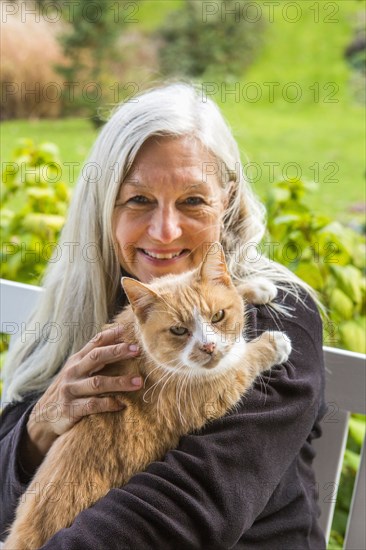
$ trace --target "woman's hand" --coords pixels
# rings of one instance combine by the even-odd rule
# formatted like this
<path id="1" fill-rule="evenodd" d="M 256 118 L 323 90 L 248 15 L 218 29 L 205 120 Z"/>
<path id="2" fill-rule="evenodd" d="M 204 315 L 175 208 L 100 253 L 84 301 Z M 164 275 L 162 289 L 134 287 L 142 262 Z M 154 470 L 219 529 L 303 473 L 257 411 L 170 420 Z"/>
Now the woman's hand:
<path id="1" fill-rule="evenodd" d="M 30 452 L 33 456 L 35 464 L 39 464 L 57 437 L 64 433 L 85 416 L 97 413 L 117 411 L 124 408 L 123 402 L 119 394 L 124 391 L 133 391 L 139 389 L 142 384 L 142 379 L 135 375 L 110 376 L 97 374 L 107 365 L 138 355 L 137 346 L 131 345 L 121 342 L 123 332 L 115 327 L 99 333 L 78 352 L 70 357 L 56 378 L 36 404 L 33 409 L 27 425 L 28 441 L 23 442 L 27 448 L 27 458 Z M 107 397 L 103 394 L 115 394 Z"/>

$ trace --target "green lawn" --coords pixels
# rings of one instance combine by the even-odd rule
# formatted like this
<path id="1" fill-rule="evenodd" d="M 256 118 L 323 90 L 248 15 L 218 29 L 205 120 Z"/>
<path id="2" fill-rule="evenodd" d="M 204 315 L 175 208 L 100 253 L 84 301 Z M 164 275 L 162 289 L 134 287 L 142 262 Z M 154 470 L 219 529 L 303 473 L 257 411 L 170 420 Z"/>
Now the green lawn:
<path id="1" fill-rule="evenodd" d="M 344 50 L 353 37 L 356 14 L 362 10 L 362 2 L 351 0 L 328 3 L 304 1 L 295 4 L 301 7 L 300 18 L 295 24 L 287 20 L 296 16 L 294 11 L 285 12 L 286 2 L 276 3 L 273 13 L 273 22 L 267 24 L 263 46 L 256 60 L 243 78 L 225 87 L 225 83 L 216 83 L 218 90 L 212 96 L 221 106 L 234 131 L 241 149 L 255 166 L 252 172 L 256 180 L 255 187 L 261 195 L 271 188 L 271 167 L 277 180 L 287 173 L 290 177 L 298 172 L 305 179 L 318 181 L 318 190 L 310 202 L 315 209 L 348 220 L 347 208 L 353 203 L 365 201 L 365 107 L 356 101 L 350 84 L 352 76 L 344 57 Z M 224 94 L 229 89 L 239 92 L 239 98 L 233 94 Z M 258 163 L 260 169 L 258 175 L 255 169 Z M 286 167 L 286 163 L 295 163 L 291 166 Z M 315 7 L 319 9 L 319 13 L 314 12 Z M 269 89 L 274 92 L 271 98 Z"/>
<path id="2" fill-rule="evenodd" d="M 352 204 L 365 200 L 363 154 L 364 140 L 360 109 L 356 107 L 348 110 L 348 114 L 341 128 L 339 118 L 333 116 L 332 112 L 318 114 L 316 109 L 299 112 L 296 119 L 289 115 L 283 116 L 274 109 L 250 109 L 247 105 L 240 117 L 232 113 L 230 108 L 223 108 L 231 124 L 243 155 L 243 161 L 252 180 L 255 189 L 260 196 L 264 197 L 271 188 L 271 184 L 284 176 L 292 177 L 299 173 L 305 180 L 318 180 L 318 190 L 309 200 L 314 209 L 348 220 L 347 208 Z M 1 130 L 1 155 L 2 163 L 11 160 L 11 151 L 18 138 L 29 137 L 37 141 L 53 141 L 59 146 L 62 162 L 78 162 L 81 167 L 97 134 L 97 132 L 87 119 L 66 119 L 53 121 L 46 120 L 30 122 L 26 121 L 14 121 L 3 123 Z"/>
<path id="3" fill-rule="evenodd" d="M 243 77 L 226 84 L 215 78 L 204 79 L 204 90 L 209 86 L 211 97 L 219 103 L 237 138 L 245 165 L 250 161 L 248 173 L 258 194 L 263 197 L 268 193 L 274 180 L 299 175 L 304 179 L 318 181 L 318 190 L 309 201 L 313 208 L 344 220 L 350 219 L 349 205 L 365 201 L 364 130 L 364 107 L 355 100 L 350 83 L 351 73 L 344 59 L 344 49 L 352 38 L 355 14 L 361 10 L 362 2 L 351 0 L 326 3 L 303 0 L 301 4 L 301 17 L 296 23 L 288 22 L 293 12 L 284 12 L 285 1 L 274 7 L 273 22 L 268 22 L 262 48 L 253 64 Z M 51 121 L 12 121 L 1 124 L 1 161 L 9 161 L 17 138 L 29 137 L 37 141 L 50 141 L 58 143 L 63 162 L 83 162 L 96 136 L 96 131 L 87 119 L 67 119 Z M 135 17 L 139 22 L 129 24 L 132 31 L 138 29 L 144 33 L 152 32 L 159 26 L 168 12 L 179 7 L 181 0 L 143 0 Z M 293 101 L 294 93 L 299 93 L 299 101 Z M 314 6 L 319 6 L 319 14 L 314 13 Z M 273 99 L 268 93 L 272 85 Z"/>
<path id="4" fill-rule="evenodd" d="M 315 109 L 299 112 L 296 117 L 281 114 L 269 108 L 256 111 L 249 108 L 244 109 L 241 118 L 245 123 L 234 122 L 234 114 L 232 125 L 242 151 L 249 157 L 248 171 L 253 180 L 254 187 L 261 196 L 270 190 L 273 181 L 298 175 L 306 180 L 317 181 L 318 189 L 309 200 L 315 210 L 342 217 L 351 204 L 365 200 L 364 159 L 364 137 L 361 119 L 363 114 L 359 108 L 348 109 L 347 117 L 342 124 L 339 117 L 335 117 L 332 112 L 319 112 Z"/>
<path id="5" fill-rule="evenodd" d="M 34 140 L 38 143 L 48 141 L 56 143 L 60 150 L 60 155 L 63 162 L 77 162 L 82 163 L 85 159 L 95 139 L 97 132 L 94 128 L 89 120 L 85 118 L 69 118 L 71 119 L 49 120 L 16 120 L 3 122 L 0 127 L 1 138 L 0 143 L 0 150 L 1 162 L 11 161 L 12 152 L 18 139 L 25 138 L 30 138 Z"/>

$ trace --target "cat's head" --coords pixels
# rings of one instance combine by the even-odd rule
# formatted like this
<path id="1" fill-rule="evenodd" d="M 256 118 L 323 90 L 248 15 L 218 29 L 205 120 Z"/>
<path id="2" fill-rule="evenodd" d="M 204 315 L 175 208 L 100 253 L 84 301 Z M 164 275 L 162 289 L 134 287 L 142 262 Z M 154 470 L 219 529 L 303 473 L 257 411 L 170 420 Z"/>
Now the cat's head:
<path id="1" fill-rule="evenodd" d="M 243 301 L 234 286 L 228 272 L 221 243 L 215 243 L 209 248 L 201 265 L 195 270 L 178 275 L 169 275 L 156 279 L 148 285 L 124 276 L 122 283 L 137 320 L 144 347 L 155 362 L 168 370 L 187 369 L 198 374 L 214 370 L 223 364 L 222 360 L 237 345 L 242 343 L 242 334 L 244 323 L 244 310 Z"/>

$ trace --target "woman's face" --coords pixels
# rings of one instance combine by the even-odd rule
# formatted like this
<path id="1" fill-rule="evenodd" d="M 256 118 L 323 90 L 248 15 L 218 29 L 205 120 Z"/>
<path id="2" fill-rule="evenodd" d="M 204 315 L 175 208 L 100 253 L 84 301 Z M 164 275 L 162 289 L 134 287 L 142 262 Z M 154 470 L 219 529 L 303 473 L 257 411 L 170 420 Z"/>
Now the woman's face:
<path id="1" fill-rule="evenodd" d="M 143 282 L 148 282 L 153 278 L 171 273 L 178 274 L 198 266 L 202 260 L 209 244 L 219 240 L 222 217 L 226 207 L 226 196 L 220 185 L 212 163 L 216 162 L 212 155 L 206 151 L 200 142 L 183 137 L 179 138 L 164 137 L 148 139 L 140 150 L 127 177 L 121 187 L 115 206 L 113 224 L 115 241 L 118 249 L 119 262 L 125 270 Z"/>

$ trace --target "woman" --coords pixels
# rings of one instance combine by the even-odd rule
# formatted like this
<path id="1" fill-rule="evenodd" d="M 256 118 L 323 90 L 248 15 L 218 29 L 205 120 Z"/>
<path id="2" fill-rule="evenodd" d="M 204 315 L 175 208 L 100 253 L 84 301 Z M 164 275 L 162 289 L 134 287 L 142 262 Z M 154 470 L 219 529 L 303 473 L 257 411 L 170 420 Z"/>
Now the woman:
<path id="1" fill-rule="evenodd" d="M 319 434 L 319 420 L 324 412 L 321 322 L 308 288 L 288 271 L 257 253 L 252 260 L 248 251 L 264 237 L 264 212 L 245 181 L 236 144 L 217 107 L 188 84 L 172 84 L 149 91 L 119 108 L 103 128 L 78 183 L 61 240 L 66 253 L 48 270 L 42 302 L 32 320 L 59 329 L 58 342 L 42 330 L 42 340 L 18 344 L 9 355 L 6 377 L 6 401 L 13 401 L 4 411 L 1 433 L 2 509 L 1 530 L 12 520 L 16 503 L 55 439 L 75 424 L 84 415 L 121 409 L 118 393 L 139 388 L 143 380 L 130 380 L 125 377 L 102 377 L 95 374 L 106 364 L 139 352 L 123 344 L 123 334 L 107 331 L 94 336 L 125 302 L 120 287 L 121 270 L 144 282 L 167 273 L 179 273 L 198 265 L 209 242 L 220 240 L 224 247 L 230 271 L 235 282 L 259 273 L 276 283 L 279 289 L 277 314 L 262 305 L 248 312 L 247 333 L 249 339 L 272 327 L 287 332 L 294 346 L 291 361 L 275 367 L 244 397 L 238 410 L 209 425 L 200 433 L 183 437 L 178 447 L 134 477 L 122 489 L 113 489 L 93 507 L 80 514 L 70 528 L 58 532 L 43 549 L 207 549 L 250 548 L 291 550 L 326 548 L 317 520 L 316 487 L 311 465 L 313 455 L 311 440 Z M 98 397 L 107 392 L 114 392 L 116 397 Z"/>

